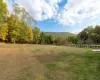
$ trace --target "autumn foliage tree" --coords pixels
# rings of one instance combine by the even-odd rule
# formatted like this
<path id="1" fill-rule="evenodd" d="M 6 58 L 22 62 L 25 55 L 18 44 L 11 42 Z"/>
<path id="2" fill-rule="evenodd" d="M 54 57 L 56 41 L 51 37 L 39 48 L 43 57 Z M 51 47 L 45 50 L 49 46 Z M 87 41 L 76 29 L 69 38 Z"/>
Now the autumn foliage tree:
<path id="1" fill-rule="evenodd" d="M 0 0 L 0 24 L 1 24 L 5 23 L 7 19 L 7 15 L 9 12 L 7 8 L 7 4 L 4 2 L 2 1 L 4 0 Z"/>
<path id="2" fill-rule="evenodd" d="M 0 30 L 0 39 L 3 41 L 7 41 L 8 31 L 8 27 L 7 23 L 5 23 L 1 25 Z"/>
<path id="3" fill-rule="evenodd" d="M 33 24 L 37 23 L 36 22 L 34 18 L 23 8 L 22 8 L 17 4 L 15 3 L 13 6 L 13 11 L 11 15 L 9 14 L 8 16 L 8 12 L 10 11 L 8 11 L 6 3 L 3 2 L 3 0 L 0 0 L 0 40 L 2 41 L 6 41 L 16 43 L 28 43 L 33 42 Z M 37 36 L 38 39 L 39 35 L 38 35 L 34 36 L 36 37 Z M 36 33 L 37 35 L 37 30 Z"/>
<path id="4" fill-rule="evenodd" d="M 7 19 L 7 15 L 9 12 L 7 8 L 7 4 L 4 2 L 2 1 L 4 0 L 0 0 L 0 39 L 3 41 L 7 40 L 8 30 Z"/>
<path id="5" fill-rule="evenodd" d="M 33 31 L 31 27 L 27 26 L 26 29 L 26 31 L 28 42 L 32 42 L 33 40 Z"/>

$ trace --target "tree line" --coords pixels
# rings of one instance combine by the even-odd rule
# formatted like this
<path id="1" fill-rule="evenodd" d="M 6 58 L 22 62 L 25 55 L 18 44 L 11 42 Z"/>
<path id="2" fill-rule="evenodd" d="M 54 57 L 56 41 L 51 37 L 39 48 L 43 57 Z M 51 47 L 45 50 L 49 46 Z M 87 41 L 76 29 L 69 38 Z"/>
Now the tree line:
<path id="1" fill-rule="evenodd" d="M 7 5 L 4 1 L 3 3 L 3 0 L 0 0 L 0 41 L 3 42 L 18 43 L 27 43 L 42 44 L 65 44 L 66 40 L 66 39 L 63 38 L 63 39 L 59 37 L 55 38 L 50 35 L 46 35 L 46 33 L 45 32 L 41 32 L 39 27 L 33 27 L 35 26 L 37 22 L 25 9 L 25 8 L 20 7 L 19 5 L 15 3 L 14 5 L 13 3 L 13 7 L 12 14 L 10 14 L 8 8 L 7 9 Z"/>
<path id="2" fill-rule="evenodd" d="M 3 3 L 3 0 L 0 0 L 0 41 L 4 42 L 8 42 L 21 43 L 31 43 L 33 40 L 33 38 L 35 34 L 33 36 L 33 31 L 37 30 L 38 28 L 34 28 L 34 30 L 33 29 L 32 27 L 35 23 L 36 25 L 36 20 L 23 8 L 18 6 L 20 5 L 16 4 L 13 4 L 13 9 L 12 14 L 10 14 L 8 8 L 7 9 L 7 5 L 4 1 Z"/>
<path id="3" fill-rule="evenodd" d="M 81 31 L 77 36 L 61 37 L 53 37 L 52 35 L 48 35 L 44 32 L 41 32 L 40 28 L 36 26 L 37 22 L 25 9 L 21 7 L 17 4 L 13 4 L 13 7 L 12 14 L 10 14 L 8 8 L 7 9 L 7 4 L 1 0 L 0 1 L 0 42 L 18 43 L 23 43 L 44 44 L 55 44 L 59 45 L 76 44 L 96 44 L 100 43 L 100 26 L 96 25 L 94 29 L 93 26 L 91 26 Z"/>
<path id="4" fill-rule="evenodd" d="M 94 26 L 96 27 L 90 26 L 81 31 L 77 36 L 78 40 L 79 40 L 78 43 L 83 44 L 100 44 L 100 26 L 98 25 Z"/>

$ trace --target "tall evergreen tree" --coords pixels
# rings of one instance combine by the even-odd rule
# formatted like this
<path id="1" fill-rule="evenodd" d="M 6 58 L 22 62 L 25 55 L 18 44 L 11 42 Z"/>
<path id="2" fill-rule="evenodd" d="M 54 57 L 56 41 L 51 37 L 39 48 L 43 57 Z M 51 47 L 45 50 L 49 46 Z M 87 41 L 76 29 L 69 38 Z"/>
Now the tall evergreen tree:
<path id="1" fill-rule="evenodd" d="M 43 32 L 41 32 L 40 39 L 40 43 L 42 44 L 46 44 L 46 34 Z"/>

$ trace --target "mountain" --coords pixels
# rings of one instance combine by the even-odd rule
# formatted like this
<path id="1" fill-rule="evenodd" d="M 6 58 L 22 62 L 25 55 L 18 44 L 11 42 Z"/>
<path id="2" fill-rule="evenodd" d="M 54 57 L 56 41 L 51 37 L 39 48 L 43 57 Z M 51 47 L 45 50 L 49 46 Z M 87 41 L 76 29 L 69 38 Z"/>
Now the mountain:
<path id="1" fill-rule="evenodd" d="M 66 32 L 44 32 L 48 35 L 50 35 L 54 37 L 66 37 L 70 36 L 74 36 L 77 35 L 72 33 Z"/>

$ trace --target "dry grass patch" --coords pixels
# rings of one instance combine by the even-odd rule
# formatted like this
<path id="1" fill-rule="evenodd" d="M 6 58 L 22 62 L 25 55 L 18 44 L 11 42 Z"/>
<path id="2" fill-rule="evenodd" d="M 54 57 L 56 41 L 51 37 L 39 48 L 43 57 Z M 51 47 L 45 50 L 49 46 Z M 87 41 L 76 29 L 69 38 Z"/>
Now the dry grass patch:
<path id="1" fill-rule="evenodd" d="M 19 44 L 1 44 L 0 47 L 0 80 L 99 80 L 100 62 L 100 57 L 99 53 L 93 53 L 89 50 L 88 49 L 76 48 L 68 47 L 64 46 L 60 46 L 44 45 L 37 45 Z"/>

